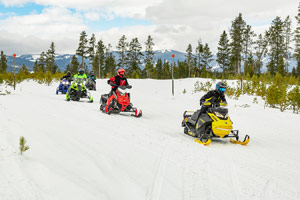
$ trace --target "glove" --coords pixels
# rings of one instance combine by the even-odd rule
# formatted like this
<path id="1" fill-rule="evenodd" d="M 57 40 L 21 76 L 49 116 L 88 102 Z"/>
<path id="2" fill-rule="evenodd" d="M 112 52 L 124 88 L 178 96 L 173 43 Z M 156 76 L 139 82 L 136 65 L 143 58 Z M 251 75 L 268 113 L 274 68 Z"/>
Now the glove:
<path id="1" fill-rule="evenodd" d="M 203 105 L 208 106 L 212 105 L 211 104 L 211 102 L 203 102 Z"/>
<path id="2" fill-rule="evenodd" d="M 227 102 L 222 102 L 221 101 L 220 106 L 227 106 Z"/>
<path id="3" fill-rule="evenodd" d="M 204 101 L 202 100 L 200 100 L 200 107 L 202 105 Z"/>
<path id="4" fill-rule="evenodd" d="M 126 88 L 131 89 L 133 87 L 131 85 L 127 85 Z"/>

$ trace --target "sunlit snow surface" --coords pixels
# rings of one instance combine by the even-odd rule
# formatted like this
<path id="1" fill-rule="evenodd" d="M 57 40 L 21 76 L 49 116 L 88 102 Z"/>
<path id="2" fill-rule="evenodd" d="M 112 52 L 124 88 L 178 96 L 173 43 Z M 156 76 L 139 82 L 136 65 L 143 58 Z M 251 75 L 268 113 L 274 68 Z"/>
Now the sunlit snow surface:
<path id="1" fill-rule="evenodd" d="M 91 91 L 95 103 L 88 103 L 86 98 L 79 102 L 67 102 L 64 95 L 56 95 L 55 92 L 58 82 L 48 86 L 31 81 L 18 84 L 15 90 L 1 87 L 2 93 L 7 89 L 13 92 L 9 95 L 0 95 L 0 200 L 7 200 L 126 200 L 197 200 L 201 199 L 214 200 L 226 199 L 247 200 L 291 200 L 300 199 L 300 116 L 289 111 L 281 112 L 277 109 L 265 108 L 263 100 L 258 97 L 258 104 L 252 103 L 255 96 L 242 96 L 237 100 L 227 98 L 230 114 L 235 129 L 239 129 L 242 137 L 249 133 L 251 140 L 248 146 L 231 144 L 228 139 L 214 140 L 210 146 L 202 146 L 184 134 L 181 125 L 182 115 L 185 110 L 199 110 L 199 100 L 205 92 L 193 93 L 195 81 L 207 82 L 207 79 L 184 79 L 175 81 L 175 97 L 171 92 L 171 80 L 130 80 L 132 103 L 139 109 L 143 109 L 143 118 L 137 118 L 115 115 L 106 115 L 99 111 L 99 99 L 101 94 L 109 92 L 110 89 L 105 80 L 97 80 L 97 91 Z M 30 149 L 21 156 L 18 149 L 20 136 L 24 136 Z"/>

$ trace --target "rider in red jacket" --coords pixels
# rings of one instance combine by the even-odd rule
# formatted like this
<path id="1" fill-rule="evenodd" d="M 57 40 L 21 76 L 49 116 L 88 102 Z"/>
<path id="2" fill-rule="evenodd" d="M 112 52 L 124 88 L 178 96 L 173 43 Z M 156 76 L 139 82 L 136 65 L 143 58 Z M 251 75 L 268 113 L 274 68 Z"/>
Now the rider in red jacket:
<path id="1" fill-rule="evenodd" d="M 112 86 L 112 90 L 110 93 L 111 96 L 112 92 L 113 91 L 117 91 L 116 90 L 118 86 L 128 86 L 129 85 L 127 79 L 126 77 L 125 79 L 124 73 L 125 75 L 125 70 L 121 68 L 116 72 L 119 74 L 109 79 L 109 80 L 106 82 Z M 115 86 L 116 84 L 117 86 Z"/>
<path id="2" fill-rule="evenodd" d="M 107 106 L 105 108 L 105 112 L 108 113 L 109 113 L 110 110 L 108 108 L 110 104 L 113 99 L 114 98 L 112 94 L 116 91 L 119 86 L 125 86 L 130 89 L 132 86 L 128 84 L 127 78 L 125 78 L 124 73 L 125 75 L 125 70 L 122 68 L 117 71 L 118 75 L 115 76 L 109 79 L 109 80 L 106 82 L 112 86 L 112 89 L 110 93 L 109 92 L 109 97 L 107 101 Z"/>

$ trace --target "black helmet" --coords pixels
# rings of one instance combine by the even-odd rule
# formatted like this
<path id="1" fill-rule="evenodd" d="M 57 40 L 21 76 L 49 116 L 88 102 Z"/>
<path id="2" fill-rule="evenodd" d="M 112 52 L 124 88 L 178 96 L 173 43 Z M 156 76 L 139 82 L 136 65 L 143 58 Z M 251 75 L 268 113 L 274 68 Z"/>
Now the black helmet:
<path id="1" fill-rule="evenodd" d="M 220 93 L 224 93 L 225 91 L 227 86 L 222 82 L 218 82 L 216 85 L 216 91 Z"/>
<path id="2" fill-rule="evenodd" d="M 67 71 L 67 75 L 71 75 L 71 72 L 69 71 Z"/>
<path id="3" fill-rule="evenodd" d="M 84 73 L 84 69 L 82 68 L 81 67 L 78 71 L 80 75 L 83 75 Z"/>

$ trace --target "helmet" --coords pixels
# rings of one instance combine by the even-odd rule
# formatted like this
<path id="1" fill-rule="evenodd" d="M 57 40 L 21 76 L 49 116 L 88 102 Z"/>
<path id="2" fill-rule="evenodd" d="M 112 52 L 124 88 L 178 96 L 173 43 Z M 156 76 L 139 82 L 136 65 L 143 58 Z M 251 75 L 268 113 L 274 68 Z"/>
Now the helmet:
<path id="1" fill-rule="evenodd" d="M 116 72 L 120 75 L 123 76 L 125 72 L 126 71 L 122 68 L 121 68 Z"/>
<path id="2" fill-rule="evenodd" d="M 84 74 L 84 70 L 85 69 L 81 68 L 78 70 L 79 74 L 83 75 Z"/>
<path id="3" fill-rule="evenodd" d="M 69 71 L 67 71 L 67 75 L 71 75 L 71 72 Z"/>
<path id="4" fill-rule="evenodd" d="M 93 71 L 90 72 L 91 75 L 95 75 Z"/>
<path id="5" fill-rule="evenodd" d="M 227 86 L 222 82 L 218 82 L 216 85 L 216 91 L 220 93 L 224 93 L 225 91 Z"/>

